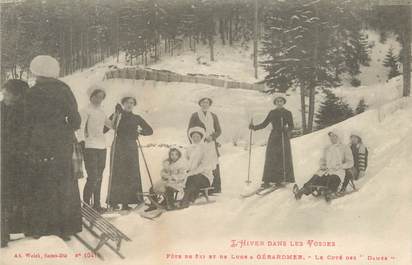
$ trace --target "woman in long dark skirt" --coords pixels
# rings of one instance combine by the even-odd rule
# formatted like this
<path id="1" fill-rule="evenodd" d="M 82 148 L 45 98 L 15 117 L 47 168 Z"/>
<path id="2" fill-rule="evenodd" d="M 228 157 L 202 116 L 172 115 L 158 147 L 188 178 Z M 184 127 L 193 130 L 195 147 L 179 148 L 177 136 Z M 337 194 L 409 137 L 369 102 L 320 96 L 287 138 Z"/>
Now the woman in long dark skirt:
<path id="1" fill-rule="evenodd" d="M 3 100 L 1 104 L 1 198 L 1 247 L 5 247 L 10 239 L 10 234 L 17 233 L 26 233 L 25 220 L 26 201 L 27 193 L 26 195 L 27 182 L 25 178 L 24 169 L 26 165 L 24 146 L 22 137 L 24 133 L 24 100 L 25 94 L 29 88 L 27 83 L 21 80 L 8 80 L 3 87 Z"/>
<path id="2" fill-rule="evenodd" d="M 120 104 L 116 105 L 116 112 L 110 118 L 115 121 L 120 118 L 116 131 L 117 132 L 115 144 L 112 147 L 112 155 L 113 161 L 111 161 L 112 165 L 112 174 L 109 183 L 109 187 L 107 203 L 116 210 L 118 204 L 122 204 L 122 210 L 130 210 L 129 204 L 139 204 L 143 202 L 142 195 L 137 194 L 142 192 L 142 186 L 139 161 L 139 153 L 136 139 L 141 135 L 145 136 L 154 134 L 152 128 L 141 116 L 137 115 L 132 112 L 137 103 L 136 99 L 132 97 L 126 97 L 121 100 L 123 107 Z"/>
<path id="3" fill-rule="evenodd" d="M 283 183 L 291 183 L 295 182 L 294 175 L 290 141 L 291 132 L 294 127 L 292 113 L 282 106 L 286 103 L 286 99 L 282 97 L 277 97 L 274 101 L 276 108 L 270 111 L 265 120 L 259 125 L 250 124 L 250 129 L 255 130 L 259 130 L 267 127 L 271 122 L 272 128 L 267 145 L 263 177 L 262 181 L 263 181 L 262 187 L 268 187 L 272 182 L 279 186 Z"/>
<path id="4" fill-rule="evenodd" d="M 76 100 L 69 86 L 57 79 L 59 72 L 59 65 L 56 59 L 49 56 L 38 56 L 31 61 L 30 69 L 36 77 L 36 83 L 29 91 L 26 98 L 26 108 L 27 142 L 29 152 L 30 203 L 28 217 L 30 234 L 36 238 L 47 235 L 58 235 L 64 240 L 69 240 L 71 236 L 82 230 L 80 197 L 77 179 L 74 175 L 72 159 L 74 138 L 74 131 L 79 129 L 81 120 Z"/>
<path id="5" fill-rule="evenodd" d="M 202 127 L 206 129 L 205 141 L 210 150 L 211 155 L 215 161 L 214 162 L 216 165 L 213 171 L 213 176 L 214 176 L 212 185 L 214 193 L 221 193 L 221 184 L 220 167 L 218 159 L 220 155 L 218 150 L 218 146 L 217 139 L 222 133 L 220 125 L 218 118 L 216 114 L 209 111 L 210 108 L 213 102 L 211 98 L 204 98 L 200 99 L 198 103 L 200 107 L 199 111 L 192 114 L 189 123 L 188 128 L 188 132 L 191 128 L 198 127 Z"/>

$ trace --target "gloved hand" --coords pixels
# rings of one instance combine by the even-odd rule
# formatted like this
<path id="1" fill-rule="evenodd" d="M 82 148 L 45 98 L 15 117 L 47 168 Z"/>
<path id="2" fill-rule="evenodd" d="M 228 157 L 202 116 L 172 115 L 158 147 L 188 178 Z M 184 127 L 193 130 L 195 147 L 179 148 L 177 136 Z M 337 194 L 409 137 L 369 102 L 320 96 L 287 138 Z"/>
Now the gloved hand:
<path id="1" fill-rule="evenodd" d="M 121 104 L 117 103 L 115 107 L 115 112 L 118 113 L 122 113 L 123 112 L 123 108 Z"/>

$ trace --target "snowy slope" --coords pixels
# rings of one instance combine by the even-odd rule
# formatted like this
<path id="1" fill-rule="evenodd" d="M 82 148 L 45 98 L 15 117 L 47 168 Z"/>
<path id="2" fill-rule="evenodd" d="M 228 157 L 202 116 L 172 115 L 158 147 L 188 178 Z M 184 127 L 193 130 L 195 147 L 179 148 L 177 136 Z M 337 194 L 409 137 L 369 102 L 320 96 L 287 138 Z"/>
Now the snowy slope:
<path id="1" fill-rule="evenodd" d="M 109 92 L 104 108 L 109 114 L 121 96 L 132 93 L 138 97 L 139 102 L 138 111 L 155 127 L 155 136 L 142 138 L 144 145 L 164 143 L 182 145 L 187 144 L 185 132 L 189 115 L 197 109 L 197 100 L 200 96 L 209 95 L 215 99 L 213 110 L 221 117 L 224 133 L 221 141 L 223 145 L 221 161 L 224 193 L 217 198 L 217 202 L 209 205 L 195 206 L 185 210 L 167 213 L 155 222 L 142 219 L 136 212 L 111 220 L 134 241 L 123 245 L 123 252 L 129 259 L 121 261 L 106 249 L 102 251 L 112 264 L 133 264 L 133 260 L 143 264 L 181 264 L 183 262 L 165 260 L 166 253 L 194 254 L 221 253 L 225 254 L 244 253 L 245 249 L 234 249 L 229 247 L 231 239 L 267 240 L 334 240 L 339 246 L 333 249 L 317 249 L 303 248 L 298 250 L 299 254 L 312 253 L 344 254 L 342 248 L 347 255 L 400 255 L 393 264 L 410 264 L 410 248 L 411 220 L 407 212 L 411 207 L 410 163 L 412 142 L 411 107 L 384 115 L 380 112 L 386 108 L 371 110 L 337 125 L 347 137 L 354 128 L 362 132 L 370 151 L 370 164 L 366 178 L 357 183 L 361 190 L 351 196 L 337 200 L 330 205 L 312 198 L 305 198 L 299 203 L 294 201 L 289 187 L 262 199 L 252 198 L 245 200 L 239 198 L 240 192 L 246 189 L 245 182 L 247 167 L 247 152 L 244 147 L 247 136 L 247 123 L 251 116 L 260 121 L 271 107 L 271 98 L 253 91 L 219 89 L 204 85 L 186 85 L 178 83 L 157 83 L 150 81 L 115 81 L 100 82 Z M 306 136 L 294 139 L 292 143 L 297 183 L 303 184 L 317 167 L 321 149 L 325 144 L 326 131 L 320 131 Z M 75 239 L 65 244 L 54 237 L 46 237 L 39 241 L 23 239 L 10 244 L 10 248 L 1 250 L 2 262 L 15 265 L 19 260 L 11 257 L 16 253 L 31 251 L 46 251 L 52 248 L 54 252 L 71 253 L 85 250 Z M 108 64 L 102 64 L 91 70 L 64 79 L 72 87 L 81 107 L 88 103 L 85 88 L 101 79 Z M 253 148 L 252 173 L 253 184 L 249 188 L 258 185 L 261 177 L 264 159 L 264 147 L 259 145 L 265 141 L 268 131 L 257 134 L 257 145 Z M 167 149 L 162 147 L 144 148 L 153 177 L 157 180 L 161 162 L 166 155 Z M 251 255 L 259 253 L 285 253 L 291 250 L 275 248 L 247 248 L 247 253 Z M 395 80 L 385 85 L 382 96 L 392 99 L 391 94 L 396 95 L 400 81 Z M 63 260 L 57 261 L 52 259 L 40 264 L 75 264 L 83 260 Z M 182 264 L 233 264 L 233 260 L 217 262 L 186 261 Z M 296 110 L 298 105 L 291 94 L 288 107 Z M 104 172 L 103 199 L 106 193 L 108 171 Z M 233 141 L 239 133 L 242 137 L 239 146 L 233 146 Z M 148 187 L 146 174 L 143 169 L 144 187 Z M 364 96 L 370 96 L 378 87 L 372 88 Z M 37 260 L 24 260 L 35 265 Z M 350 264 L 365 264 L 364 261 Z M 81 179 L 80 188 L 85 184 Z M 304 264 L 312 264 L 307 259 Z"/>

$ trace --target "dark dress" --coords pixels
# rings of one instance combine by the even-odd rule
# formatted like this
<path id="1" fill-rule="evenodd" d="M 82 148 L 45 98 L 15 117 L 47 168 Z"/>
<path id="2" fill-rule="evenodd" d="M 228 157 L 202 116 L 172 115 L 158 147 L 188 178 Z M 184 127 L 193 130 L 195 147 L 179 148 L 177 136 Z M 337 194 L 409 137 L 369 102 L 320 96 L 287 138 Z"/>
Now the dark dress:
<path id="1" fill-rule="evenodd" d="M 270 122 L 272 124 L 272 128 L 267 145 L 264 170 L 262 179 L 264 183 L 275 183 L 279 184 L 283 182 L 291 183 L 295 182 L 294 175 L 290 141 L 290 133 L 294 127 L 292 113 L 284 108 L 279 108 L 270 111 L 265 120 L 261 124 L 251 127 L 255 130 L 259 130 L 267 127 Z M 283 122 L 283 130 L 282 127 L 282 120 Z M 282 153 L 284 148 L 284 154 Z"/>
<path id="2" fill-rule="evenodd" d="M 58 235 L 67 236 L 82 231 L 80 200 L 78 182 L 73 173 L 73 166 L 72 162 L 74 133 L 80 126 L 80 117 L 76 100 L 70 88 L 64 83 L 56 79 L 48 78 L 37 79 L 36 84 L 29 90 L 26 102 L 26 123 L 28 127 L 27 144 L 29 152 L 29 167 L 30 201 L 28 217 L 30 233 L 36 235 Z"/>
<path id="3" fill-rule="evenodd" d="M 26 166 L 25 160 L 24 149 L 22 138 L 24 131 L 24 107 L 23 102 L 19 102 L 12 106 L 7 106 L 1 102 L 1 225 L 1 238 L 3 243 L 8 241 L 9 234 L 26 232 L 25 227 L 25 213 L 26 192 L 27 184 L 25 178 L 24 170 Z"/>
<path id="4" fill-rule="evenodd" d="M 211 113 L 213 120 L 214 133 L 211 135 L 215 144 L 216 148 L 216 153 L 219 158 L 220 155 L 218 150 L 218 146 L 217 139 L 221 134 L 222 133 L 219 121 L 217 115 L 211 112 Z M 213 175 L 214 177 L 212 185 L 213 188 L 214 186 L 214 192 L 216 192 L 220 193 L 221 191 L 221 184 L 220 167 L 219 162 L 216 167 L 213 171 Z M 188 131 L 191 128 L 196 127 L 200 127 L 204 128 L 206 127 L 200 119 L 197 111 L 191 115 L 191 116 L 188 127 Z"/>
<path id="5" fill-rule="evenodd" d="M 112 167 L 112 175 L 110 181 L 107 202 L 109 205 L 124 204 L 136 204 L 141 203 L 143 199 L 141 195 L 138 195 L 138 192 L 142 192 L 142 186 L 139 162 L 139 154 L 137 142 L 137 137 L 140 135 L 152 135 L 153 131 L 151 127 L 141 116 L 128 112 L 122 112 L 117 131 L 117 137 L 114 149 L 112 145 L 113 156 Z M 138 129 L 140 129 L 140 133 L 138 133 Z M 113 119 L 113 114 L 110 118 Z"/>

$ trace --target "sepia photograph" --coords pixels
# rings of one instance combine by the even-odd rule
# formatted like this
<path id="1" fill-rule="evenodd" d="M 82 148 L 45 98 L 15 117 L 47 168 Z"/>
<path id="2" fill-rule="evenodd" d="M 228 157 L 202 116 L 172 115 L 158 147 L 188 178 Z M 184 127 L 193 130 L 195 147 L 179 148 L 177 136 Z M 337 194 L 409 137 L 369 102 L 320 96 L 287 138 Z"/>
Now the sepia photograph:
<path id="1" fill-rule="evenodd" d="M 412 0 L 0 0 L 0 102 L 1 236 L 0 265 L 231 265 L 412 265 L 412 118 L 411 80 Z"/>

